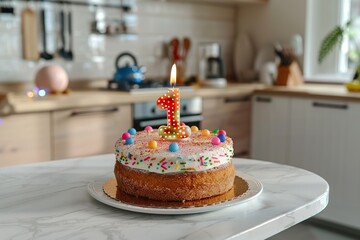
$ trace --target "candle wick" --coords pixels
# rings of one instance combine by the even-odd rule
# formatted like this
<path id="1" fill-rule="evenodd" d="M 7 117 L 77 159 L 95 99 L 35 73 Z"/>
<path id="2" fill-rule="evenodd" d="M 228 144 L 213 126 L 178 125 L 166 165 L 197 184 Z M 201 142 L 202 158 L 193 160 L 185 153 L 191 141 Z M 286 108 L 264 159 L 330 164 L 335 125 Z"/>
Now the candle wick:
<path id="1" fill-rule="evenodd" d="M 173 82 L 172 85 L 173 89 L 175 85 Z"/>

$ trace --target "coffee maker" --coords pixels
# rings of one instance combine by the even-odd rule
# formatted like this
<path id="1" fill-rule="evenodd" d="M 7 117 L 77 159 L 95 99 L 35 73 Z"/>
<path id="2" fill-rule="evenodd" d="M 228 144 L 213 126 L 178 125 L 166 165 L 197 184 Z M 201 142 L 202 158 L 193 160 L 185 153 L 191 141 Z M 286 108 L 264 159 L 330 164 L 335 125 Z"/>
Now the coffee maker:
<path id="1" fill-rule="evenodd" d="M 198 55 L 199 59 L 198 74 L 198 78 L 202 85 L 206 86 L 217 87 L 224 87 L 228 84 L 224 76 L 224 69 L 223 62 L 221 56 L 221 47 L 219 43 L 211 42 L 213 43 L 201 43 L 199 46 L 199 53 Z"/>

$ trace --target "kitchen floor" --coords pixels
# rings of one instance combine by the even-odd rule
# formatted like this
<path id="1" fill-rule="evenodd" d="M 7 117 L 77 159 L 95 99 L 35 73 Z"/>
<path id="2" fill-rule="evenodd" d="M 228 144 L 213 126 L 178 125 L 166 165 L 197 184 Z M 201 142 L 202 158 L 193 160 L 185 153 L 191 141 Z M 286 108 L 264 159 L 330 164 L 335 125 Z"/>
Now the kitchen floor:
<path id="1" fill-rule="evenodd" d="M 304 222 L 296 225 L 268 239 L 269 240 L 289 240 L 287 239 L 296 240 L 305 240 L 303 239 L 310 240 L 358 240 L 359 238 L 355 236 L 345 235 L 341 234 L 338 232 L 332 231 L 322 227 L 319 227 L 307 221 Z"/>

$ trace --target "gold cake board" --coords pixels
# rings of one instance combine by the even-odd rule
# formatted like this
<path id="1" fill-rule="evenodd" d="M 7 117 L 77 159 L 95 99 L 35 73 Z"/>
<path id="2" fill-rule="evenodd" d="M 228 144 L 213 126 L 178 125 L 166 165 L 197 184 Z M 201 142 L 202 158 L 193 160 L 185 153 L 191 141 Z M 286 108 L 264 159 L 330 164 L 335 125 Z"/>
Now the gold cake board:
<path id="1" fill-rule="evenodd" d="M 249 190 L 249 184 L 245 180 L 238 176 L 235 176 L 233 188 L 227 192 L 223 194 L 216 196 L 199 200 L 191 201 L 183 201 L 185 202 L 177 201 L 158 201 L 140 197 L 133 196 L 125 193 L 117 188 L 117 183 L 115 178 L 108 179 L 103 186 L 103 190 L 105 194 L 109 197 L 113 199 L 127 204 L 144 207 L 163 208 L 177 208 L 200 207 L 225 202 L 241 196 Z"/>

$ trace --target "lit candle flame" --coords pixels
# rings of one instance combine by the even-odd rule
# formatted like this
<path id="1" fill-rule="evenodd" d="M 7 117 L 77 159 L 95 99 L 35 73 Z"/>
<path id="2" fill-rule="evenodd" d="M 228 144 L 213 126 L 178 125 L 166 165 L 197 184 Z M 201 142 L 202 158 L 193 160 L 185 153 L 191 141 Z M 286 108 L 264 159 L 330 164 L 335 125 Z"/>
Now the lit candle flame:
<path id="1" fill-rule="evenodd" d="M 176 66 L 177 65 L 173 64 L 171 69 L 170 84 L 174 86 L 176 83 Z"/>

